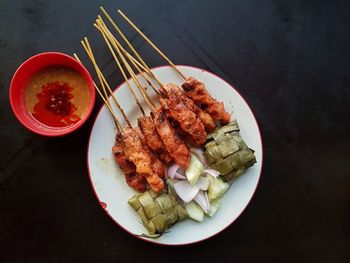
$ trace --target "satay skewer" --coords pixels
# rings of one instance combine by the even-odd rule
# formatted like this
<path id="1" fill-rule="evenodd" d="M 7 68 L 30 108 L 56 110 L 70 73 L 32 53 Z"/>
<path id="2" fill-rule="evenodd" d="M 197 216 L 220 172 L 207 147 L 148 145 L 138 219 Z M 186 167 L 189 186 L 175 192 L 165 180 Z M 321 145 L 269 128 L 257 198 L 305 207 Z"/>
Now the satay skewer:
<path id="1" fill-rule="evenodd" d="M 185 76 L 175 65 L 157 46 L 135 25 L 119 8 L 118 11 L 118 12 L 135 31 L 140 34 L 147 43 L 164 59 L 165 59 L 172 68 L 186 81 L 187 78 Z"/>
<path id="2" fill-rule="evenodd" d="M 169 109 L 168 113 L 175 119 L 177 120 L 184 131 L 190 134 L 196 145 L 200 145 L 204 143 L 207 135 L 205 129 L 209 131 L 213 130 L 216 127 L 215 122 L 209 115 L 205 113 L 184 95 L 179 91 L 177 86 L 174 88 L 168 88 L 169 92 L 171 89 L 174 96 L 168 99 L 160 100 L 161 104 L 165 107 Z M 134 80 L 141 93 L 145 98 L 146 102 L 151 101 L 147 92 L 141 86 L 130 66 L 120 52 L 121 45 L 119 43 L 103 22 L 102 18 L 100 16 L 98 23 L 100 27 L 108 36 L 110 41 L 114 46 L 117 51 L 120 58 Z M 118 27 L 113 23 L 116 27 L 117 31 L 131 49 L 135 50 Z M 142 59 L 138 53 L 137 55 L 144 67 L 150 71 L 149 68 Z M 158 83 L 163 91 L 161 94 L 167 95 L 167 92 L 162 84 L 158 80 Z M 155 78 L 153 73 L 149 72 L 154 78 Z"/>
<path id="3" fill-rule="evenodd" d="M 164 168 L 161 163 L 153 163 L 152 157 L 150 155 L 143 146 L 141 139 L 138 133 L 135 129 L 128 125 L 122 132 L 119 138 L 117 134 L 117 144 L 119 140 L 121 142 L 121 150 L 126 159 L 123 160 L 128 160 L 132 162 L 136 168 L 136 176 L 141 175 L 140 181 L 144 176 L 151 188 L 156 192 L 163 190 L 165 186 L 163 181 L 160 176 L 164 177 Z M 94 57 L 92 50 L 88 42 L 87 38 L 86 38 L 83 46 L 91 61 L 93 63 L 98 74 L 102 77 L 103 73 L 99 69 Z M 138 182 L 136 177 L 135 179 L 138 184 L 143 182 Z M 105 79 L 104 77 L 101 79 Z"/>
<path id="4" fill-rule="evenodd" d="M 139 136 L 143 142 L 143 145 L 148 145 L 150 149 L 160 157 L 164 162 L 168 164 L 172 162 L 172 159 L 169 154 L 157 132 L 151 117 L 147 116 L 143 116 L 138 118 L 138 125 L 142 131 L 141 133 L 136 129 L 139 134 Z M 102 34 L 108 34 L 109 30 L 103 30 L 99 27 L 101 27 L 101 23 L 97 23 L 94 25 Z M 145 98 L 145 100 L 150 109 L 154 109 L 154 105 L 151 100 L 152 99 Z M 154 164 L 158 167 L 154 167 L 161 173 L 160 165 L 157 165 L 158 162 L 156 156 L 153 156 Z M 113 44 L 115 44 L 109 35 L 107 35 L 109 41 Z M 146 95 L 141 88 L 140 92 L 141 92 L 142 96 Z M 130 76 L 135 77 L 135 73 L 134 76 L 130 72 Z M 135 92 L 131 94 L 135 97 Z M 113 45 L 114 46 L 118 52 L 118 48 Z M 138 83 L 137 80 L 133 82 Z M 146 148 L 147 151 L 147 147 Z"/>
<path id="5" fill-rule="evenodd" d="M 166 55 L 142 32 L 122 11 L 118 9 L 118 12 L 131 27 L 142 36 L 145 41 L 162 57 L 166 60 L 173 69 L 177 71 L 185 81 L 182 87 L 185 91 L 188 97 L 189 97 L 199 106 L 204 108 L 215 120 L 219 120 L 223 124 L 227 124 L 230 120 L 230 114 L 225 111 L 224 104 L 214 99 L 209 93 L 205 87 L 204 83 L 201 82 L 191 77 L 187 78 L 185 76 Z"/>
<path id="6" fill-rule="evenodd" d="M 178 86 L 176 89 L 172 88 L 172 94 L 176 97 L 180 97 L 182 102 L 184 102 L 184 106 L 194 113 L 200 118 L 208 132 L 212 132 L 216 127 L 215 120 L 211 116 L 211 115 L 205 112 L 189 98 L 188 98 Z M 168 86 L 163 85 L 149 69 L 148 67 L 144 67 L 134 58 L 127 52 L 113 35 L 109 30 L 110 36 L 119 48 L 127 56 L 130 61 L 133 61 L 145 70 L 147 74 L 151 77 L 156 80 L 156 81 L 160 86 L 160 91 L 158 95 L 160 99 L 161 98 L 167 97 L 168 93 L 170 90 Z M 179 118 L 180 116 L 176 117 Z"/>
<path id="7" fill-rule="evenodd" d="M 213 131 L 216 127 L 215 121 L 213 119 L 210 115 L 206 113 L 197 106 L 186 96 L 180 88 L 176 86 L 174 90 L 174 85 L 172 85 L 172 88 L 165 86 L 156 78 L 154 74 L 150 72 L 148 66 L 144 67 L 141 65 L 148 74 L 160 84 L 160 92 L 156 95 L 158 95 L 161 103 L 167 108 L 171 105 L 172 111 L 167 111 L 168 117 L 170 113 L 184 128 L 184 130 L 191 134 L 191 138 L 193 136 L 194 141 L 196 145 L 202 144 L 206 135 L 205 131 L 203 130 L 203 126 L 200 122 L 202 121 L 206 130 L 209 131 Z M 119 42 L 108 29 L 106 25 L 103 22 L 101 17 L 100 19 L 101 21 L 100 26 L 108 35 L 109 40 L 117 51 L 120 50 L 127 56 L 130 62 L 135 62 L 134 67 L 137 60 L 135 59 L 128 53 L 125 50 Z M 146 101 L 151 101 L 149 96 L 147 92 L 143 88 L 139 91 L 146 96 Z M 172 97 L 171 101 L 160 99 L 165 98 L 169 95 L 168 91 L 171 91 Z M 123 62 L 126 68 L 130 67 L 128 63 L 124 62 L 125 58 L 119 54 L 120 58 Z M 190 121 L 196 127 L 192 129 L 184 123 Z M 130 76 L 135 76 L 134 72 L 129 70 Z M 186 113 L 187 113 L 186 118 L 182 113 Z M 134 80 L 136 84 L 140 83 L 136 80 Z M 199 116 L 200 121 L 196 120 Z M 141 73 L 140 69 L 136 67 L 139 71 Z M 181 106 L 178 105 L 180 102 Z M 141 74 L 143 77 L 145 75 Z M 173 100 L 176 98 L 176 101 Z M 182 111 L 181 115 L 180 112 Z"/>
<path id="8" fill-rule="evenodd" d="M 112 148 L 113 156 L 121 170 L 124 172 L 125 176 L 126 183 L 131 187 L 138 191 L 144 192 L 147 188 L 146 184 L 146 180 L 142 174 L 136 172 L 136 166 L 131 162 L 127 159 L 124 151 L 125 145 L 123 138 L 123 129 L 118 119 L 114 113 L 113 109 L 112 109 L 108 100 L 108 96 L 102 93 L 94 81 L 94 85 L 99 94 L 104 101 L 108 109 L 115 119 L 116 125 L 116 129 L 117 131 L 115 144 Z M 104 86 L 105 84 L 102 79 L 103 75 L 101 71 L 96 69 L 99 69 L 96 63 L 96 65 L 95 70 L 97 74 L 100 81 L 101 86 Z M 78 62 L 82 63 L 75 53 L 74 56 Z M 86 52 L 91 52 L 85 44 Z M 107 93 L 104 87 L 103 89 L 105 94 Z M 94 63 L 96 62 L 90 59 Z M 92 56 L 90 54 L 89 58 Z"/>
<path id="9" fill-rule="evenodd" d="M 143 152 L 144 156 L 149 156 L 149 162 L 148 164 L 151 169 L 147 174 L 146 178 L 153 190 L 158 191 L 164 188 L 164 182 L 159 178 L 164 178 L 165 174 L 165 170 L 163 165 L 159 158 L 153 153 L 147 145 L 146 138 L 139 128 L 133 128 L 128 130 L 127 130 L 123 140 L 132 147 L 127 147 L 126 151 L 128 151 L 127 156 L 129 156 L 132 160 L 138 158 L 137 148 L 138 149 Z M 136 78 L 132 73 L 128 64 L 125 65 L 126 60 L 122 57 L 120 57 L 124 65 L 129 73 L 138 87 L 140 84 Z M 106 36 L 107 32 L 103 30 L 102 26 L 99 20 L 96 20 L 97 24 L 100 28 L 105 40 L 107 44 L 109 44 L 108 40 Z M 132 95 L 142 110 L 143 113 L 144 111 L 136 95 L 133 91 L 132 87 L 130 85 L 131 93 Z M 108 46 L 115 60 L 119 61 L 110 45 Z M 127 77 L 122 67 L 119 62 L 120 67 L 120 71 L 124 72 L 123 76 L 127 82 Z M 153 103 L 150 100 L 148 105 L 153 109 L 154 107 Z M 119 49 L 117 49 L 118 55 L 122 54 Z M 142 118 L 147 117 L 144 113 Z M 143 92 L 141 86 L 140 92 Z M 143 158 L 144 161 L 148 158 Z M 138 166 L 136 161 L 135 165 Z"/>
<path id="10" fill-rule="evenodd" d="M 134 129 L 141 140 L 143 145 L 143 148 L 148 154 L 151 158 L 152 162 L 152 168 L 160 177 L 164 177 L 165 176 L 165 172 L 164 167 L 158 156 L 154 153 L 153 153 L 151 149 L 148 145 L 147 137 L 146 136 L 143 132 L 141 129 L 137 128 Z M 119 46 L 115 46 L 116 50 L 124 66 L 127 70 L 129 74 L 132 78 L 137 87 L 144 98 L 147 104 L 151 111 L 155 111 L 155 106 L 151 100 L 148 94 L 144 89 L 138 80 L 135 74 L 128 63 L 123 56 L 121 52 L 118 47 Z M 138 118 L 138 122 L 150 117 L 148 117 L 144 115 L 144 116 Z M 135 98 L 136 100 L 136 95 L 137 94 L 133 93 L 132 94 Z"/>
<path id="11" fill-rule="evenodd" d="M 171 126 L 167 118 L 162 111 L 162 107 L 158 107 L 156 108 L 152 107 L 151 103 L 147 103 L 151 110 L 151 114 L 153 122 L 158 133 L 165 146 L 167 151 L 170 155 L 175 160 L 177 164 L 186 169 L 188 167 L 190 159 L 190 154 L 189 150 L 185 144 L 182 139 L 179 138 L 175 130 Z M 121 60 L 124 64 L 137 86 L 140 91 L 146 102 L 148 101 L 147 93 L 136 79 L 136 76 L 130 66 L 125 59 L 122 53 L 119 49 L 118 44 L 115 47 Z"/>
<path id="12" fill-rule="evenodd" d="M 163 109 L 167 109 L 169 116 L 175 120 L 180 126 L 182 131 L 188 134 L 192 139 L 195 145 L 199 146 L 204 144 L 206 140 L 207 136 L 204 125 L 200 118 L 197 115 L 186 103 L 181 97 L 174 93 L 167 98 L 159 98 L 161 104 Z M 143 88 L 138 81 L 136 81 L 135 75 L 133 71 L 126 61 L 123 55 L 119 51 L 118 53 L 125 66 L 128 70 L 130 75 L 132 75 L 135 82 L 141 92 Z M 174 84 L 168 84 L 163 88 L 164 94 L 168 94 L 167 91 L 172 92 L 179 87 Z M 147 96 L 144 96 L 146 100 Z M 154 110 L 152 108 L 152 113 Z"/>
<path id="13" fill-rule="evenodd" d="M 186 169 L 189 165 L 190 159 L 190 152 L 183 140 L 176 135 L 176 131 L 172 127 L 169 122 L 167 118 L 162 111 L 162 107 L 160 106 L 156 108 L 151 108 L 151 113 L 152 119 L 157 130 L 159 135 L 161 138 L 170 156 L 174 159 L 177 164 Z M 125 66 L 130 72 L 130 74 L 134 79 L 135 75 L 132 69 L 127 63 L 122 53 L 118 52 L 119 55 L 124 64 L 125 61 Z M 148 92 L 142 92 L 143 88 L 142 86 L 137 84 L 137 86 L 146 101 L 147 101 L 147 97 L 145 93 Z M 134 82 L 137 83 L 137 81 Z"/>

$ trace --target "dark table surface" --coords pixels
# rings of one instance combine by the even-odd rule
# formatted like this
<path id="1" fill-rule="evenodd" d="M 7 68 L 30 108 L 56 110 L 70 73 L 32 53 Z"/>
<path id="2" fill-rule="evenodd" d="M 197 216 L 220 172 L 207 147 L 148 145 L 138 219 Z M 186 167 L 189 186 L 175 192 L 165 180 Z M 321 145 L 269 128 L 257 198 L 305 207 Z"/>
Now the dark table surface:
<path id="1" fill-rule="evenodd" d="M 349 1 L 263 1 L 259 0 L 209 1 L 53 1 L 10 1 L 0 0 L 0 262 L 112 262 L 140 261 L 234 262 L 350 262 L 350 167 L 349 163 L 350 131 L 350 34 Z M 85 34 L 99 50 L 98 56 L 103 62 L 109 80 L 114 86 L 121 82 L 121 77 L 112 73 L 114 66 L 106 48 L 92 25 L 101 3 L 109 10 L 123 9 L 176 63 L 192 65 L 209 70 L 233 84 L 246 99 L 255 113 L 261 129 L 264 145 L 264 162 L 261 180 L 253 200 L 236 222 L 223 232 L 207 241 L 187 247 L 161 247 L 143 242 L 129 235 L 113 223 L 101 208 L 92 191 L 87 174 L 86 157 L 87 143 L 92 122 L 101 103 L 98 98 L 92 116 L 83 127 L 71 135 L 60 138 L 46 138 L 33 134 L 20 125 L 12 113 L 8 98 L 9 82 L 15 70 L 25 59 L 39 52 L 58 51 L 70 54 L 74 52 L 83 53 L 79 42 Z M 127 34 L 153 67 L 165 63 L 130 29 Z"/>

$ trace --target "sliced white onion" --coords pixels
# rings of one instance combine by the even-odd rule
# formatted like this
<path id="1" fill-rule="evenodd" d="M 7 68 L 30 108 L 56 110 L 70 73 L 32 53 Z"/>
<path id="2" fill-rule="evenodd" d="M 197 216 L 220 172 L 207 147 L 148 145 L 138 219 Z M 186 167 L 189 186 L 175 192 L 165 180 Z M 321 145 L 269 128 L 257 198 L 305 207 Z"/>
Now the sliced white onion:
<path id="1" fill-rule="evenodd" d="M 200 190 L 194 198 L 195 202 L 201 207 L 206 214 L 208 213 L 210 209 L 210 205 L 208 197 L 206 192 Z"/>
<path id="2" fill-rule="evenodd" d="M 207 191 L 206 190 L 208 189 L 209 185 L 209 178 L 207 177 L 200 176 L 198 179 L 198 180 L 195 186 L 201 190 Z"/>
<path id="3" fill-rule="evenodd" d="M 197 155 L 196 156 L 200 161 L 205 168 L 207 166 L 207 162 L 203 154 L 204 154 L 204 152 L 202 148 L 192 148 L 194 147 L 190 148 L 190 150 L 193 154 Z"/>
<path id="4" fill-rule="evenodd" d="M 174 164 L 170 166 L 167 171 L 167 176 L 172 179 L 182 179 L 180 180 L 186 179 L 185 173 L 183 169 L 179 165 L 175 164 Z"/>
<path id="5" fill-rule="evenodd" d="M 206 202 L 208 203 L 209 211 L 211 208 L 211 206 L 207 191 L 204 192 L 204 193 L 206 200 Z"/>
<path id="6" fill-rule="evenodd" d="M 182 180 L 182 181 L 175 182 L 173 186 L 174 188 L 176 193 L 180 199 L 187 203 L 193 200 L 193 199 L 197 194 L 199 191 L 199 189 L 195 186 L 191 185 L 187 180 Z"/>
<path id="7" fill-rule="evenodd" d="M 203 172 L 208 174 L 216 178 L 220 175 L 220 172 L 216 171 L 218 170 L 210 169 L 205 169 Z"/>
<path id="8" fill-rule="evenodd" d="M 184 180 L 188 178 L 186 176 L 181 174 L 177 172 L 176 172 L 174 176 L 175 179 Z"/>

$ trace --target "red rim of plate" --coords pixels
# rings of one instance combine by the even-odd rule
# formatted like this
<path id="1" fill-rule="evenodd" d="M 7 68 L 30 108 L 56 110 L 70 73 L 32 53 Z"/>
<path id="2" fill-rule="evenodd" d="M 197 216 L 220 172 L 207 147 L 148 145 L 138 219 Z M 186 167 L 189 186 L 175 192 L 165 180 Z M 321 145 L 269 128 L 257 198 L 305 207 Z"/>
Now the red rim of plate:
<path id="1" fill-rule="evenodd" d="M 258 187 L 261 177 L 262 170 L 263 166 L 263 143 L 259 125 L 256 119 L 255 115 L 250 106 L 244 98 L 232 85 L 222 78 L 207 70 L 192 66 L 184 65 L 174 65 L 179 66 L 197 69 L 210 74 L 220 79 L 230 86 L 233 90 L 234 89 L 247 105 L 252 114 L 257 127 L 258 127 L 258 132 L 261 145 L 262 149 L 262 153 L 261 168 L 260 168 L 258 180 L 252 195 L 245 206 L 236 218 L 234 219 L 222 229 L 214 234 L 205 238 L 191 242 L 178 244 L 168 244 L 158 243 L 150 239 L 144 238 L 138 235 L 133 233 L 120 224 L 111 216 L 106 208 L 106 204 L 101 200 L 99 198 L 95 190 L 94 186 L 92 182 L 89 164 L 88 160 L 89 154 L 90 142 L 93 128 L 94 128 L 97 119 L 101 111 L 105 104 L 102 104 L 96 116 L 93 124 L 90 131 L 89 140 L 87 147 L 87 152 L 86 156 L 87 160 L 88 175 L 92 189 L 101 207 L 112 220 L 115 223 L 121 228 L 129 234 L 139 239 L 153 244 L 165 246 L 182 246 L 194 244 L 204 241 L 218 235 L 234 223 L 241 215 L 250 203 L 254 196 Z M 162 68 L 171 68 L 171 66 L 167 65 L 160 66 L 151 68 L 151 70 Z M 113 90 L 113 94 L 117 90 L 124 85 L 125 81 L 118 86 Z"/>
<path id="2" fill-rule="evenodd" d="M 43 136 L 52 137 L 59 137 L 64 136 L 75 131 L 81 127 L 87 120 L 90 116 L 93 110 L 95 102 L 95 91 L 92 78 L 89 72 L 85 67 L 85 66 L 77 61 L 72 57 L 66 54 L 59 52 L 44 52 L 35 55 L 29 58 L 22 63 L 17 69 L 13 75 L 10 84 L 9 93 L 10 101 L 10 105 L 13 113 L 19 122 L 27 129 L 32 132 Z M 12 91 L 13 82 L 15 78 L 18 73 L 22 68 L 26 64 L 32 60 L 37 58 L 41 56 L 49 55 L 50 54 L 61 55 L 74 62 L 74 63 L 78 63 L 84 73 L 82 75 L 87 83 L 89 88 L 90 96 L 90 102 L 89 107 L 87 112 L 82 119 L 75 124 L 67 127 L 63 127 L 63 131 L 57 128 L 52 130 L 57 130 L 57 134 L 43 132 L 39 130 L 33 128 L 26 123 L 18 112 L 14 110 L 13 99 L 14 94 Z"/>

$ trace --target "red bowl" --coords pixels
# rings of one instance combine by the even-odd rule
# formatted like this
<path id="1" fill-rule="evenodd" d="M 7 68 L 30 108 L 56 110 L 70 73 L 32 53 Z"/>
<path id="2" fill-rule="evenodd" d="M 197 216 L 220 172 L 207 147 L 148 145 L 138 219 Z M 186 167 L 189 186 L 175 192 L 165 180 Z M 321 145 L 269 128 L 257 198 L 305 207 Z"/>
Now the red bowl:
<path id="1" fill-rule="evenodd" d="M 18 120 L 28 129 L 35 133 L 46 136 L 60 136 L 65 135 L 74 131 L 81 127 L 91 114 L 95 101 L 95 91 L 93 81 L 89 73 L 86 68 L 72 57 L 62 53 L 54 52 L 46 52 L 34 56 L 25 61 L 17 70 L 14 74 L 11 81 L 9 93 L 11 106 L 14 113 Z M 63 66 L 74 70 L 84 78 L 89 88 L 90 94 L 90 101 L 87 112 L 78 122 L 72 125 L 63 127 L 50 127 L 41 123 L 37 120 L 33 118 L 26 108 L 24 100 L 24 91 L 27 84 L 34 74 L 43 69 L 52 66 Z"/>

